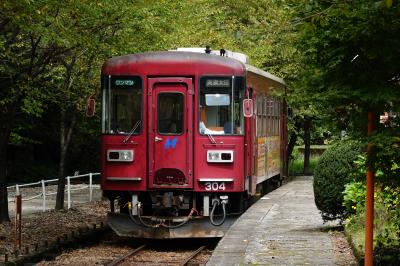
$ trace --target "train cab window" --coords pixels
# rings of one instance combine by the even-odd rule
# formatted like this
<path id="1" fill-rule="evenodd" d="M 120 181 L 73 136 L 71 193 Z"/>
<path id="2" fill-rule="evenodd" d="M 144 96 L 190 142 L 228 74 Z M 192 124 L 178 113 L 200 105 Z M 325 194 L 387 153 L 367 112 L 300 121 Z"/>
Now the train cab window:
<path id="1" fill-rule="evenodd" d="M 203 77 L 200 79 L 199 110 L 199 130 L 200 134 L 225 135 L 242 135 L 244 132 L 244 120 L 242 106 L 245 93 L 244 78 L 242 77 Z"/>
<path id="2" fill-rule="evenodd" d="M 157 123 L 158 133 L 163 134 L 169 134 L 178 135 L 183 133 L 184 123 L 184 99 L 183 94 L 179 93 L 159 93 L 157 102 L 158 116 L 158 121 Z"/>
<path id="3" fill-rule="evenodd" d="M 102 128 L 103 133 L 116 134 L 140 134 L 142 127 L 142 106 L 143 96 L 142 81 L 140 77 L 134 76 L 110 76 L 112 77 L 105 76 L 103 79 L 103 93 L 102 116 Z"/>

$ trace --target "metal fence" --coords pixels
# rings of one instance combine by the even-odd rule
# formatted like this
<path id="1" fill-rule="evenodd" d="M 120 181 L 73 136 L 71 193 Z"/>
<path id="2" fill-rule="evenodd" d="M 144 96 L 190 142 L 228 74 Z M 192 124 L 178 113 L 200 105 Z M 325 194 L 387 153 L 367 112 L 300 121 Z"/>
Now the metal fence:
<path id="1" fill-rule="evenodd" d="M 69 176 L 66 177 L 66 187 L 65 191 L 67 194 L 67 205 L 69 210 L 71 207 L 71 192 L 74 191 L 88 189 L 89 191 L 89 200 L 91 203 L 93 196 L 93 188 L 94 190 L 93 181 L 93 176 L 101 175 L 99 173 L 88 173 L 88 174 Z M 42 212 L 46 211 L 46 201 L 48 196 L 55 195 L 58 193 L 56 192 L 52 192 L 47 189 L 46 191 L 46 185 L 52 183 L 54 184 L 58 182 L 58 179 L 53 179 L 49 180 L 42 180 L 38 182 L 31 183 L 25 184 L 17 184 L 6 188 L 10 191 L 14 190 L 15 195 L 20 195 L 20 189 L 30 187 L 34 188 L 41 187 L 41 192 L 32 196 L 22 198 L 23 201 L 28 201 L 39 198 L 42 198 Z M 72 179 L 82 178 L 83 177 L 88 177 L 89 184 L 81 186 L 78 188 L 72 188 L 71 183 Z M 16 199 L 11 199 L 7 202 L 14 202 Z"/>

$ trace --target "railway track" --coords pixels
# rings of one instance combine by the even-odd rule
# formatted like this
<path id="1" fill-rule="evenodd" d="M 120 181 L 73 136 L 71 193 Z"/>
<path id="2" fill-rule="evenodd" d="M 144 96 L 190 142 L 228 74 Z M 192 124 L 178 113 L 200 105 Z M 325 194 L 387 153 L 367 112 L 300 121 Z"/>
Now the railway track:
<path id="1" fill-rule="evenodd" d="M 37 260 L 33 261 L 26 261 L 40 266 L 79 265 L 154 265 L 165 265 L 169 266 L 182 265 L 205 265 L 217 243 L 217 240 L 199 240 L 193 241 L 189 239 L 181 240 L 161 240 L 156 241 L 146 240 L 141 241 L 118 237 L 114 233 L 110 232 L 96 239 L 81 242 L 70 246 L 53 253 L 47 253 Z"/>
<path id="2" fill-rule="evenodd" d="M 148 246 L 142 244 L 141 246 L 107 264 L 105 265 L 110 266 L 122 265 L 125 263 L 129 265 L 136 264 L 150 264 L 154 265 L 154 263 L 162 265 L 174 265 L 185 266 L 189 264 L 194 258 L 206 248 L 206 246 L 201 246 L 195 250 L 192 251 L 188 254 L 184 254 L 184 257 L 180 253 L 182 252 L 177 251 L 177 258 L 171 258 L 171 256 L 167 256 L 170 258 L 168 260 L 162 261 L 159 260 L 155 261 L 152 259 L 146 260 L 142 258 L 138 260 L 134 259 L 137 254 L 142 251 Z"/>
<path id="3" fill-rule="evenodd" d="M 117 259 L 106 265 L 109 266 L 114 266 L 118 265 L 127 259 L 133 256 L 141 250 L 147 246 L 145 245 L 143 245 L 137 248 L 125 255 L 120 258 Z"/>

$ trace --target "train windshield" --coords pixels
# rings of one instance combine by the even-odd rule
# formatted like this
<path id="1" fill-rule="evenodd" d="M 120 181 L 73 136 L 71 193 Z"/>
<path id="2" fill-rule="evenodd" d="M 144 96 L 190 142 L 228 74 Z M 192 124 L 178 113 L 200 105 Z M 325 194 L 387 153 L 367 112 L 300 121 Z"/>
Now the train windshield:
<path id="1" fill-rule="evenodd" d="M 245 92 L 244 79 L 243 77 L 202 77 L 200 82 L 199 129 L 200 134 L 223 135 L 242 135 L 244 131 L 244 123 L 242 107 Z"/>
<path id="2" fill-rule="evenodd" d="M 112 134 L 130 134 L 134 135 L 140 133 L 142 129 L 142 122 L 141 124 L 142 117 L 143 87 L 141 78 L 136 76 L 112 76 L 103 78 L 103 93 L 102 128 L 103 133 Z"/>

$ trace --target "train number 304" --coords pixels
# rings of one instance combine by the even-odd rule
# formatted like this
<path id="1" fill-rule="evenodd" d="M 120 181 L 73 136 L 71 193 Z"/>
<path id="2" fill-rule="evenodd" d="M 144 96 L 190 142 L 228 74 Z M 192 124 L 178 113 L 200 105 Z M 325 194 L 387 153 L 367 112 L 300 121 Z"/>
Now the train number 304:
<path id="1" fill-rule="evenodd" d="M 223 182 L 209 182 L 205 183 L 205 190 L 208 191 L 216 191 L 220 190 L 224 191 L 225 189 L 225 183 Z"/>

